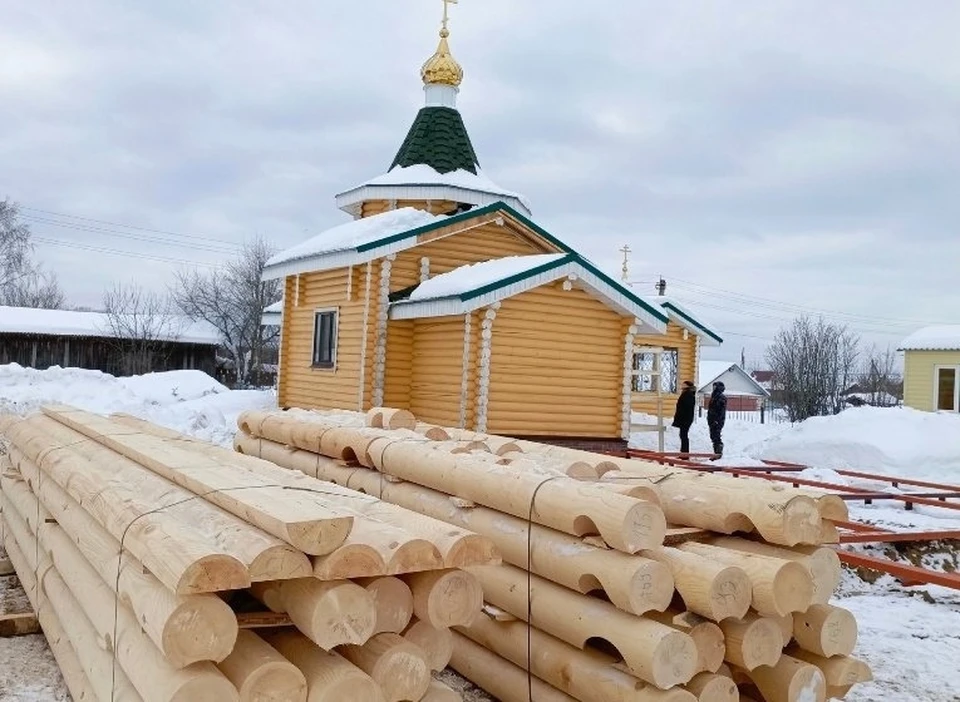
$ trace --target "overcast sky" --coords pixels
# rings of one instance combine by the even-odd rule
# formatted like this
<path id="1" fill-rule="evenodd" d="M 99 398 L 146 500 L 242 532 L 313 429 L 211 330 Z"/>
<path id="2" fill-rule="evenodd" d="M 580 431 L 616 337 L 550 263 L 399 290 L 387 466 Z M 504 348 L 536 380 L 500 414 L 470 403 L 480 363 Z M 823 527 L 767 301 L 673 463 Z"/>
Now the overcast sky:
<path id="1" fill-rule="evenodd" d="M 955 0 L 698 0 L 585 3 L 566 0 L 463 0 L 451 10 L 452 50 L 467 71 L 459 103 L 485 172 L 502 186 L 527 194 L 538 222 L 617 276 L 624 243 L 632 247 L 630 277 L 640 294 L 654 294 L 653 283 L 663 273 L 672 293 L 722 330 L 727 342 L 713 358 L 738 359 L 743 346 L 752 365 L 776 330 L 799 312 L 823 313 L 885 346 L 925 323 L 960 323 L 960 3 Z M 105 287 L 128 279 L 161 289 L 185 261 L 213 265 L 255 235 L 284 248 L 349 218 L 334 206 L 333 194 L 386 171 L 423 98 L 418 67 L 435 50 L 441 0 L 368 0 L 364 2 L 225 0 L 145 2 L 50 0 L 32 3 L 5 1 L 0 38 L 0 192 L 23 205 L 45 265 L 58 273 L 72 303 L 96 305 Z"/>

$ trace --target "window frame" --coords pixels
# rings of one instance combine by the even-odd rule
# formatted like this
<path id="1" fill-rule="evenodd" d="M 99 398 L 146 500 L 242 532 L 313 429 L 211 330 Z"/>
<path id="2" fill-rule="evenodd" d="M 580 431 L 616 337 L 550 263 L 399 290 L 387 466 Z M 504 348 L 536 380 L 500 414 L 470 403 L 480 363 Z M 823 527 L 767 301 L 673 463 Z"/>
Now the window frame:
<path id="1" fill-rule="evenodd" d="M 311 368 L 315 370 L 326 371 L 336 371 L 337 367 L 337 363 L 339 322 L 339 307 L 333 307 L 331 308 L 318 308 L 313 311 L 313 318 L 314 318 L 312 339 L 311 356 Z M 331 358 L 330 362 L 318 363 L 318 341 L 319 323 L 322 315 L 333 315 L 331 353 Z"/>
<path id="2" fill-rule="evenodd" d="M 934 366 L 933 389 L 933 412 L 960 413 L 960 364 L 938 364 Z M 954 376 L 953 408 L 946 410 L 939 408 L 940 394 L 940 372 L 943 370 L 954 370 Z"/>
<path id="3" fill-rule="evenodd" d="M 639 389 L 644 377 L 652 377 L 632 374 L 631 383 L 631 394 L 655 394 L 659 391 L 654 383 L 659 384 L 661 395 L 677 395 L 680 391 L 679 371 L 681 352 L 679 347 L 662 346 L 660 374 L 652 380 L 650 389 Z M 663 358 L 668 354 L 675 354 L 676 360 L 673 371 L 673 390 L 663 390 Z M 656 355 L 648 352 L 634 352 L 632 357 L 631 370 L 638 371 L 638 358 L 644 355 Z"/>

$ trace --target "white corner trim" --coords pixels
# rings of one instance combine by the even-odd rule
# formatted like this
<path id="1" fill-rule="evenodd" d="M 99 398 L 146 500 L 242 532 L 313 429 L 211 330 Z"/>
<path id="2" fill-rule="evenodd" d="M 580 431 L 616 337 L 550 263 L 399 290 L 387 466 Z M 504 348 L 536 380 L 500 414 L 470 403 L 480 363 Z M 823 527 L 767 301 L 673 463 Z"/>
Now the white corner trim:
<path id="1" fill-rule="evenodd" d="M 492 343 L 492 330 L 497 311 L 493 306 L 485 311 L 481 327 L 479 375 L 476 410 L 476 421 L 475 431 L 482 433 L 487 431 L 487 415 L 489 399 L 489 389 Z"/>
<path id="2" fill-rule="evenodd" d="M 372 401 L 374 407 L 382 407 L 384 399 L 385 369 L 387 346 L 389 300 L 390 281 L 393 262 L 396 258 L 395 254 L 387 257 L 381 264 L 381 271 L 378 295 L 377 327 L 374 354 L 374 384 Z"/>
<path id="3" fill-rule="evenodd" d="M 372 261 L 368 261 L 366 267 L 365 295 L 363 316 L 360 358 L 358 400 L 358 412 L 364 412 L 366 354 L 367 340 L 369 325 L 369 313 L 371 294 Z"/>
<path id="4" fill-rule="evenodd" d="M 459 427 L 466 430 L 467 412 L 467 405 L 469 394 L 470 372 L 471 334 L 472 326 L 472 313 L 468 313 L 464 315 L 464 337 L 462 363 L 462 375 L 460 393 Z"/>
<path id="5" fill-rule="evenodd" d="M 352 300 L 352 294 L 353 270 L 354 266 L 351 265 L 348 269 L 347 276 L 346 299 L 348 302 Z"/>
<path id="6" fill-rule="evenodd" d="M 625 440 L 629 441 L 632 422 L 632 392 L 633 370 L 634 343 L 636 327 L 632 325 L 624 337 L 624 358 L 623 369 L 622 402 L 621 437 Z"/>
<path id="7" fill-rule="evenodd" d="M 427 257 L 422 257 L 420 260 L 420 282 L 422 283 L 427 281 L 430 277 L 430 259 Z"/>

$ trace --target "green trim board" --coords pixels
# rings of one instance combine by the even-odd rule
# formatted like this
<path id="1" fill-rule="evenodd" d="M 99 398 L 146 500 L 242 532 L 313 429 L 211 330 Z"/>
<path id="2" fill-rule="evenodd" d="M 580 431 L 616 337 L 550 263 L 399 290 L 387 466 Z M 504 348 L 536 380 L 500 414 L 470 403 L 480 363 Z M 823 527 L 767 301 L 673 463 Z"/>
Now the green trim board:
<path id="1" fill-rule="evenodd" d="M 718 335 L 696 320 L 688 314 L 675 306 L 670 302 L 666 302 L 661 306 L 664 308 L 680 317 L 713 339 L 719 344 L 723 344 L 723 339 Z"/>
<path id="2" fill-rule="evenodd" d="M 460 170 L 464 170 L 476 175 L 479 161 L 459 111 L 451 107 L 435 106 L 426 106 L 419 111 L 389 169 L 404 168 L 420 164 L 429 166 L 439 173 L 444 174 Z"/>

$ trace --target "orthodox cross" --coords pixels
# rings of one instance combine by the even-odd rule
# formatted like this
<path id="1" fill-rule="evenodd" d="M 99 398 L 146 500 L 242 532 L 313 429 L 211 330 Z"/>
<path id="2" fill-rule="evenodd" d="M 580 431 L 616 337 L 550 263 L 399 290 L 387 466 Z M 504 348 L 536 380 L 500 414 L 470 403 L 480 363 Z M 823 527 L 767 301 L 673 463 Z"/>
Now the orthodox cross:
<path id="1" fill-rule="evenodd" d="M 628 245 L 624 245 L 620 250 L 623 254 L 622 276 L 622 280 L 626 283 L 628 280 L 628 254 L 632 252 Z M 448 0 L 444 0 L 445 2 Z"/>
<path id="2" fill-rule="evenodd" d="M 444 9 L 443 20 L 443 29 L 447 29 L 448 21 L 448 10 L 450 4 L 457 4 L 459 0 L 442 0 Z"/>

